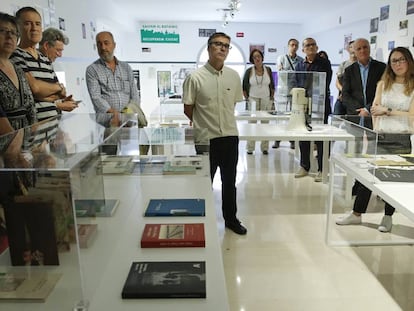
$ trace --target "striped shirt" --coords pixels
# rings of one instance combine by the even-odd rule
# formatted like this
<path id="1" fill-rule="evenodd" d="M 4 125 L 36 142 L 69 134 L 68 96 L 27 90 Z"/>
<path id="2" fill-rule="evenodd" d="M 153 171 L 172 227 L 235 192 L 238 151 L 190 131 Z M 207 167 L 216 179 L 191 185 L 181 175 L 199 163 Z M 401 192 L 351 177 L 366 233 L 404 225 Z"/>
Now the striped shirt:
<path id="1" fill-rule="evenodd" d="M 106 113 L 111 108 L 112 108 L 120 112 L 131 100 L 139 104 L 139 97 L 132 70 L 128 63 L 120 61 L 115 58 L 116 62 L 115 72 L 112 71 L 103 60 L 99 59 L 87 67 L 86 72 L 86 80 L 88 89 L 94 108 L 97 113 Z"/>
<path id="2" fill-rule="evenodd" d="M 38 51 L 38 58 L 33 57 L 30 53 L 18 47 L 11 56 L 10 59 L 26 73 L 30 73 L 34 78 L 49 83 L 58 83 L 58 79 L 51 62 L 48 58 Z M 55 137 L 58 127 L 58 119 L 56 118 L 39 126 L 35 135 L 34 144 L 44 139 L 50 140 Z M 59 114 L 55 103 L 53 102 L 36 101 L 35 103 L 37 120 L 42 121 L 51 117 L 55 117 Z"/>

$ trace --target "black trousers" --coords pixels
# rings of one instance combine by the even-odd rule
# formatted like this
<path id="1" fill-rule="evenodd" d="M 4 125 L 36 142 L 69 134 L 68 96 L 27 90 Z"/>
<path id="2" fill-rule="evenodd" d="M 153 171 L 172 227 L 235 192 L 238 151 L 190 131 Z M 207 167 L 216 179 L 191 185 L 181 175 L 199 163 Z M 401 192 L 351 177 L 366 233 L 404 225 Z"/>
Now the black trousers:
<path id="1" fill-rule="evenodd" d="M 356 179 L 354 187 L 356 187 L 356 197 L 354 203 L 353 211 L 354 211 L 361 214 L 366 212 L 371 195 L 372 191 L 370 190 L 358 181 Z M 395 210 L 391 205 L 386 202 L 385 203 L 385 215 L 392 216 Z"/>
<path id="2" fill-rule="evenodd" d="M 300 153 L 300 165 L 307 171 L 311 170 L 310 169 L 310 155 L 311 157 L 310 142 L 308 141 L 299 141 Z M 315 141 L 317 148 L 318 171 L 322 171 L 322 167 L 323 147 L 323 142 L 321 141 Z"/>
<path id="3" fill-rule="evenodd" d="M 220 172 L 222 184 L 222 209 L 223 217 L 226 223 L 237 223 L 239 222 L 236 215 L 237 211 L 236 192 L 236 176 L 239 151 L 238 152 L 239 138 L 236 136 L 229 136 L 227 137 L 221 137 L 210 140 L 210 153 L 209 151 L 210 167 L 211 181 L 213 181 L 217 168 L 220 168 Z"/>

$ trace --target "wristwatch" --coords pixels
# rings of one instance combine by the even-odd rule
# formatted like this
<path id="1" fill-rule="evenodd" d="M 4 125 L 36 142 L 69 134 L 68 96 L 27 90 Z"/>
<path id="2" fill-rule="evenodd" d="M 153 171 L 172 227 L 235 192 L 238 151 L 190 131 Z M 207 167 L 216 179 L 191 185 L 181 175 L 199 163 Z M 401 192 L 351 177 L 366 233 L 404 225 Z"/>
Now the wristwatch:
<path id="1" fill-rule="evenodd" d="M 389 117 L 392 111 L 392 108 L 387 108 L 387 111 L 386 113 Z"/>

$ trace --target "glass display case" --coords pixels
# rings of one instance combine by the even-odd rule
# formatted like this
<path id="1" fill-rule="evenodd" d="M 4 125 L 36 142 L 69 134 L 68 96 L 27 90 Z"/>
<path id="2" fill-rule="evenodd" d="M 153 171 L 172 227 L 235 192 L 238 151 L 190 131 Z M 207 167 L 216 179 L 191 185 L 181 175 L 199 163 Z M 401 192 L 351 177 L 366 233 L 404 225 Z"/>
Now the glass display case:
<path id="1" fill-rule="evenodd" d="M 351 146 L 340 148 L 336 141 L 331 152 L 335 155 L 342 156 L 364 168 L 371 174 L 373 183 L 380 182 L 414 182 L 414 163 L 412 147 L 414 128 L 414 118 L 411 116 L 383 116 L 363 118 L 356 116 L 332 116 L 332 125 L 345 129 L 349 133 L 355 136 L 355 140 Z"/>
<path id="2" fill-rule="evenodd" d="M 290 114 L 292 110 L 292 88 L 304 88 L 306 92 L 306 97 L 309 105 L 306 108 L 306 112 L 314 122 L 323 120 L 324 110 L 325 112 L 326 88 L 326 73 L 322 72 L 312 72 L 308 71 L 304 72 L 298 71 L 279 71 L 275 93 L 275 109 L 278 114 Z"/>
<path id="3" fill-rule="evenodd" d="M 414 244 L 414 239 L 410 235 L 398 234 L 398 230 L 387 235 L 376 230 L 384 214 L 384 203 L 386 202 L 397 210 L 393 217 L 395 223 L 411 226 L 414 219 L 414 212 L 411 201 L 410 194 L 414 189 L 414 166 L 412 146 L 414 118 L 409 116 L 385 116 L 361 118 L 357 116 L 332 116 L 332 125 L 345 130 L 356 138 L 346 144 L 337 141 L 332 144 L 330 159 L 330 178 L 327 214 L 326 241 L 331 245 L 372 245 L 395 244 Z M 337 218 L 351 211 L 354 206 L 353 194 L 358 197 L 358 186 L 353 190 L 355 180 L 371 191 L 373 197 L 377 196 L 377 199 L 370 199 L 366 213 L 362 215 L 363 221 L 360 226 L 339 226 L 334 224 Z"/>
<path id="4" fill-rule="evenodd" d="M 135 245 L 129 245 L 131 235 L 125 233 L 125 223 L 133 217 L 139 223 L 143 194 L 141 187 L 152 184 L 151 180 L 143 182 L 140 164 L 162 162 L 161 170 L 157 174 L 161 178 L 158 184 L 181 184 L 174 179 L 184 173 L 187 180 L 193 175 L 193 184 L 197 186 L 197 178 L 208 186 L 199 190 L 210 189 L 207 148 L 194 146 L 194 136 L 201 137 L 190 128 L 137 128 L 135 115 L 123 115 L 119 126 L 111 127 L 111 115 L 71 114 L 62 115 L 0 137 L 0 225 L 0 309 L 6 310 L 102 310 L 100 302 L 110 290 L 111 303 L 121 304 L 116 308 L 124 310 L 132 308 L 130 304 L 123 305 L 120 296 L 124 276 L 122 267 L 129 268 L 131 260 L 137 255 L 140 232 L 136 232 Z M 122 261 L 126 248 L 132 252 L 126 262 Z M 115 289 L 108 286 L 114 279 L 119 279 Z M 220 263 L 222 258 L 218 254 L 212 262 Z M 219 297 L 219 301 L 227 303 L 225 295 Z M 216 246 L 212 240 L 213 252 L 217 253 Z M 112 271 L 118 271 L 121 266 L 121 272 L 114 276 Z M 166 162 L 171 171 L 166 171 Z"/>

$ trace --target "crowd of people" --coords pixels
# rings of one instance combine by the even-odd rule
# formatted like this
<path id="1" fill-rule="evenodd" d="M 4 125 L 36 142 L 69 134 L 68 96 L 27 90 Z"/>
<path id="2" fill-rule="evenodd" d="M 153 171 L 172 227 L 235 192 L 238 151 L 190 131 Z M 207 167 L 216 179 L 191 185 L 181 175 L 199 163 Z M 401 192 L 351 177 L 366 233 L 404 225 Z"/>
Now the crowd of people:
<path id="1" fill-rule="evenodd" d="M 224 64 L 230 48 L 231 39 L 226 33 L 217 32 L 208 39 L 207 46 L 209 57 L 206 65 L 191 73 L 183 83 L 183 96 L 184 112 L 193 123 L 195 129 L 208 129 L 211 180 L 219 167 L 222 181 L 222 210 L 226 227 L 238 234 L 246 234 L 247 230 L 237 217 L 236 180 L 239 140 L 234 114 L 235 104 L 245 99 L 249 110 L 254 103 L 256 110 L 274 110 L 275 85 L 271 68 L 264 64 L 264 52 L 258 49 L 251 50 L 249 59 L 252 66 L 247 69 L 242 80 L 237 73 Z M 50 28 L 42 31 L 41 15 L 33 7 L 23 7 L 17 11 L 16 17 L 0 12 L 0 135 L 8 133 L 57 116 L 63 111 L 74 111 L 79 103 L 68 93 L 64 85 L 59 82 L 52 63 L 62 55 L 65 46 L 70 42 L 61 30 Z M 402 47 L 395 48 L 390 52 L 387 65 L 370 57 L 370 45 L 366 39 L 360 38 L 350 42 L 348 47 L 349 59 L 340 64 L 336 78 L 336 85 L 339 92 L 333 113 L 338 114 L 358 116 L 363 126 L 372 127 L 371 118 L 377 116 L 414 115 L 413 99 L 414 95 L 414 63 L 410 51 Z M 110 114 L 110 125 L 120 126 L 122 112 L 132 105 L 139 105 L 140 100 L 131 67 L 114 55 L 116 44 L 114 37 L 110 31 L 102 31 L 95 36 L 99 58 L 86 68 L 86 83 L 95 112 Z M 331 113 L 330 86 L 333 72 L 327 52 L 320 50 L 315 39 L 308 37 L 301 41 L 293 38 L 288 41 L 287 53 L 277 59 L 278 72 L 325 72 L 326 82 L 323 122 L 327 123 Z M 361 213 L 365 212 L 370 195 L 369 190 L 357 181 L 354 188 L 356 196 L 354 212 L 336 221 L 340 225 L 356 224 L 361 222 Z M 300 141 L 300 167 L 294 178 L 309 176 L 311 151 L 309 142 Z M 379 228 L 383 232 L 391 231 L 393 208 L 386 203 L 386 214 Z M 322 142 L 316 141 L 318 171 L 314 178 L 316 182 L 322 181 Z M 54 122 L 45 122 L 42 129 L 48 139 L 56 135 L 57 127 Z M 247 154 L 254 154 L 255 141 L 248 141 Z M 260 148 L 264 155 L 268 154 L 269 142 L 263 141 Z M 12 144 L 7 141 L 0 141 L 3 154 Z M 306 83 L 297 82 L 296 86 L 307 88 Z M 298 56 L 297 51 L 301 47 L 304 57 Z M 280 142 L 276 141 L 272 147 L 279 148 Z M 290 142 L 290 148 L 295 148 L 294 142 Z"/>

